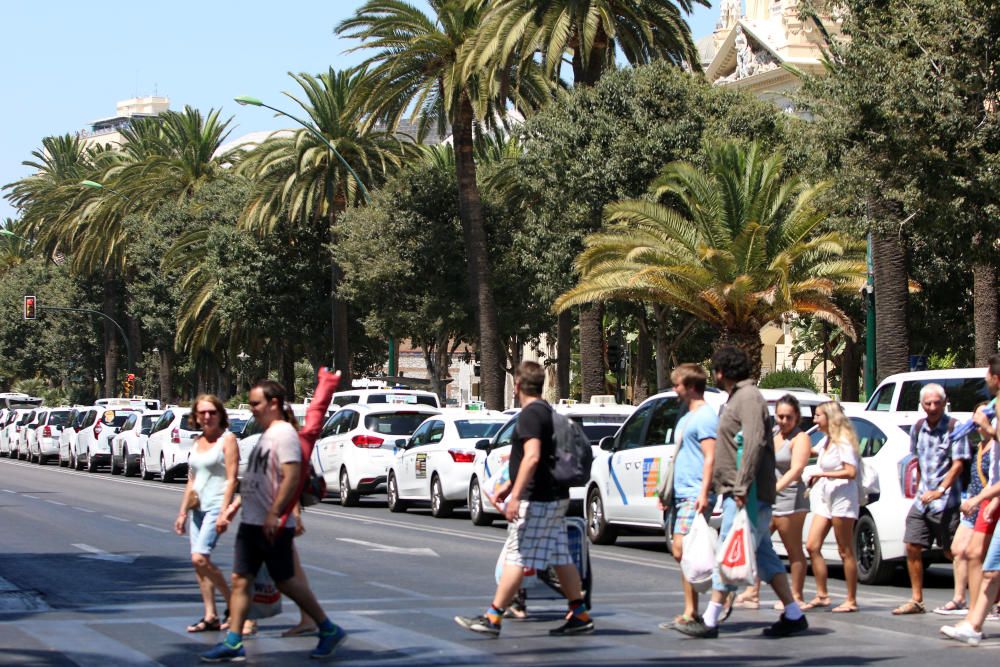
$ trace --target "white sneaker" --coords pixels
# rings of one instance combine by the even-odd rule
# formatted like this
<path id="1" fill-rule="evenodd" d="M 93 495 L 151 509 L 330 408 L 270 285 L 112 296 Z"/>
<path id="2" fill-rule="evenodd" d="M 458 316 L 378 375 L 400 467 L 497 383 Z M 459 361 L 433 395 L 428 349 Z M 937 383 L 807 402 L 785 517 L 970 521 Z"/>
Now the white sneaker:
<path id="1" fill-rule="evenodd" d="M 953 626 L 942 626 L 939 631 L 947 638 L 967 644 L 971 646 L 978 646 L 984 637 L 983 632 L 977 632 L 969 625 L 965 623 L 961 623 Z"/>

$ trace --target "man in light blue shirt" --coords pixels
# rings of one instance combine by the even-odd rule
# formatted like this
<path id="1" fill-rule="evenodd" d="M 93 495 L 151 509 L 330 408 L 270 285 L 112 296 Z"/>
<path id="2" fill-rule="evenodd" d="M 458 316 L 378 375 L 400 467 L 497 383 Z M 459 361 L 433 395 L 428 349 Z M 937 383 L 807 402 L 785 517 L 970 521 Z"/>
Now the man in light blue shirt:
<path id="1" fill-rule="evenodd" d="M 708 520 L 716 500 L 711 493 L 718 417 L 715 409 L 704 400 L 707 377 L 705 372 L 698 364 L 686 363 L 674 369 L 671 379 L 679 399 L 686 404 L 687 412 L 678 423 L 674 440 L 677 444 L 673 469 L 672 494 L 661 494 L 661 508 L 665 510 L 666 531 L 672 534 L 672 554 L 679 563 L 683 554 L 683 537 L 687 535 L 700 512 Z M 672 628 L 695 622 L 698 618 L 698 594 L 681 572 L 685 601 L 684 613 L 665 625 Z"/>

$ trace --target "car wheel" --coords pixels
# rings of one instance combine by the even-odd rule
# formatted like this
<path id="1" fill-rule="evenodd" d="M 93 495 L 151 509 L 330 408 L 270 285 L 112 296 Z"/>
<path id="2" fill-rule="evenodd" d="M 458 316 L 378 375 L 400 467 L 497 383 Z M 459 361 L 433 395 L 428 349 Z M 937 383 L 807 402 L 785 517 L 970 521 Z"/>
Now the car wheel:
<path id="1" fill-rule="evenodd" d="M 140 454 L 140 473 L 142 479 L 148 481 L 153 479 L 154 474 L 148 470 L 145 456 L 144 452 Z"/>
<path id="2" fill-rule="evenodd" d="M 481 488 L 477 478 L 473 478 L 470 485 L 469 500 L 470 519 L 475 526 L 488 526 L 493 524 L 493 517 L 484 511 Z"/>
<path id="3" fill-rule="evenodd" d="M 588 537 L 594 544 L 609 545 L 615 543 L 617 536 L 617 529 L 607 523 L 603 502 L 598 487 L 591 487 L 587 497 L 587 529 Z"/>
<path id="4" fill-rule="evenodd" d="M 123 461 L 123 472 L 124 476 L 129 477 L 135 476 L 137 471 L 134 463 L 130 464 L 129 459 L 129 454 L 127 448 L 123 447 L 123 451 L 122 455 Z"/>
<path id="5" fill-rule="evenodd" d="M 48 458 L 40 453 L 39 453 L 36 459 L 37 464 L 42 466 L 46 465 L 47 459 Z"/>
<path id="6" fill-rule="evenodd" d="M 436 518 L 445 518 L 451 516 L 454 507 L 452 503 L 445 499 L 439 477 L 434 475 L 431 485 L 431 514 Z"/>
<path id="7" fill-rule="evenodd" d="M 340 504 L 345 507 L 356 506 L 359 500 L 359 494 L 350 490 L 348 474 L 346 468 L 342 468 L 339 479 L 339 486 Z"/>
<path id="8" fill-rule="evenodd" d="M 165 465 L 165 459 L 161 453 L 160 464 L 160 481 L 163 483 L 172 483 L 173 479 L 173 475 L 168 473 L 167 469 Z"/>
<path id="9" fill-rule="evenodd" d="M 121 474 L 122 470 L 123 470 L 123 466 L 116 465 L 114 456 L 112 453 L 111 458 L 111 474 L 116 475 Z"/>
<path id="10" fill-rule="evenodd" d="M 87 456 L 87 464 L 86 462 L 87 471 L 91 473 L 97 473 L 97 465 L 95 460 L 91 452 L 88 447 Z"/>
<path id="11" fill-rule="evenodd" d="M 407 508 L 405 503 L 401 500 L 399 496 L 397 480 L 394 473 L 390 473 L 387 483 L 387 493 L 388 507 L 391 512 L 398 513 L 405 512 Z"/>
<path id="12" fill-rule="evenodd" d="M 855 528 L 854 540 L 859 582 L 870 585 L 885 583 L 891 579 L 895 569 L 895 564 L 883 560 L 881 552 L 881 547 L 875 522 L 871 514 L 865 514 L 860 517 Z"/>
<path id="13" fill-rule="evenodd" d="M 69 466 L 69 462 L 68 460 L 63 458 L 62 455 L 62 451 L 60 448 L 59 459 L 59 466 L 62 467 L 67 467 Z"/>

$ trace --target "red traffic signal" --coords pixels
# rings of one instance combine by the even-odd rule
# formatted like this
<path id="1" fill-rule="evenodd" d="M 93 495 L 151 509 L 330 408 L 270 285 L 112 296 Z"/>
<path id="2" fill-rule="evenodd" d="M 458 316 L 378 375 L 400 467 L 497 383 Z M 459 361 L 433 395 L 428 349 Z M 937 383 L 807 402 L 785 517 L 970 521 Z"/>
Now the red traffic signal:
<path id="1" fill-rule="evenodd" d="M 36 319 L 36 297 L 33 295 L 26 295 L 24 298 L 24 319 L 29 320 Z"/>
<path id="2" fill-rule="evenodd" d="M 135 380 L 136 378 L 135 374 L 131 373 L 130 372 L 127 376 L 127 380 L 130 381 L 130 382 Z"/>

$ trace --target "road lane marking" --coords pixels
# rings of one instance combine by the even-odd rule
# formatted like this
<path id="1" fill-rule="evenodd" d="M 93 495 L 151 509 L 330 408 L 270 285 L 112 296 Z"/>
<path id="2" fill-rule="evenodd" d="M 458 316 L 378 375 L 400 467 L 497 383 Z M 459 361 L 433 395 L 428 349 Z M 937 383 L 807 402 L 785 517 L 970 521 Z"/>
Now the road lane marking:
<path id="1" fill-rule="evenodd" d="M 138 526 L 148 529 L 156 531 L 162 533 L 169 533 L 170 531 L 166 529 L 159 527 L 146 524 L 142 523 L 137 523 Z"/>
<path id="2" fill-rule="evenodd" d="M 73 506 L 73 509 L 83 512 L 88 513 L 95 513 L 95 510 L 93 510 L 86 508 L 78 506 Z"/>
<path id="3" fill-rule="evenodd" d="M 40 498 L 36 496 L 28 494 L 23 494 L 23 497 L 36 500 L 39 500 Z"/>
<path id="4" fill-rule="evenodd" d="M 106 514 L 102 515 L 106 518 L 117 521 L 122 522 L 130 522 L 130 520 L 112 515 Z"/>
<path id="5" fill-rule="evenodd" d="M 12 494 L 16 494 L 16 491 L 11 490 L 7 489 L 3 489 L 4 492 Z"/>
<path id="6" fill-rule="evenodd" d="M 350 543 L 362 546 L 371 551 L 382 552 L 405 555 L 440 557 L 433 549 L 425 547 L 408 548 L 404 547 L 398 547 L 349 538 L 335 538 L 339 541 Z"/>
<path id="7" fill-rule="evenodd" d="M 365 581 L 364 583 L 368 585 L 400 593 L 418 599 L 432 599 L 432 596 L 409 589 L 375 581 Z"/>
<path id="8" fill-rule="evenodd" d="M 130 564 L 136 560 L 137 555 L 131 554 L 117 554 L 111 553 L 90 545 L 81 543 L 76 543 L 71 546 L 88 553 L 82 554 L 78 557 L 98 560 Z"/>
<path id="9" fill-rule="evenodd" d="M 47 503 L 59 506 L 66 506 L 66 504 L 58 501 L 52 500 L 46 500 Z"/>
<path id="10" fill-rule="evenodd" d="M 312 565 L 306 564 L 302 564 L 303 568 L 332 576 L 336 576 L 341 577 L 348 576 L 346 573 L 335 571 Z"/>

